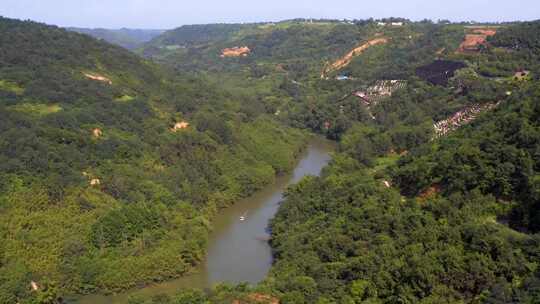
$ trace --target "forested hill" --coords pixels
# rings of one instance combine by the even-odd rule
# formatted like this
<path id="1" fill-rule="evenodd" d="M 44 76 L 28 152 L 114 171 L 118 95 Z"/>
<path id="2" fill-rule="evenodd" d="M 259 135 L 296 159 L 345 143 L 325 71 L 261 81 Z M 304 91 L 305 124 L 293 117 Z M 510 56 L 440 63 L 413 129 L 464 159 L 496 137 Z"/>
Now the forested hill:
<path id="1" fill-rule="evenodd" d="M 206 25 L 187 25 L 165 32 L 161 35 L 151 40 L 148 46 L 176 46 L 181 47 L 196 46 L 228 40 L 234 37 L 240 30 L 249 28 L 251 25 L 231 24 L 208 24 Z"/>
<path id="2" fill-rule="evenodd" d="M 359 136 L 358 130 L 351 130 L 343 147 L 348 149 L 335 159 L 323 178 L 309 179 L 288 190 L 286 201 L 272 225 L 272 243 L 276 256 L 275 266 L 266 284 L 286 303 L 315 303 L 323 301 L 343 303 L 500 303 L 536 303 L 540 293 L 540 278 L 538 271 L 540 240 L 538 233 L 538 177 L 539 115 L 538 88 L 527 89 L 490 115 L 486 115 L 476 123 L 440 141 L 426 143 L 414 149 L 397 164 L 391 165 L 398 157 L 390 154 L 376 159 L 372 165 L 361 165 L 363 151 L 373 149 L 378 143 Z M 356 148 L 350 148 L 350 139 L 357 142 Z"/>
<path id="3" fill-rule="evenodd" d="M 276 217 L 271 224 L 274 264 L 268 279 L 256 286 L 218 287 L 208 294 L 186 291 L 169 300 L 149 300 L 145 303 L 172 303 L 194 299 L 216 303 L 227 297 L 241 299 L 247 303 L 263 294 L 284 304 L 333 303 L 537 303 L 540 298 L 540 181 L 540 74 L 540 21 L 498 25 L 479 25 L 420 22 L 391 25 L 375 23 L 302 22 L 295 24 L 267 24 L 274 29 L 258 43 L 248 44 L 239 33 L 228 43 L 219 42 L 162 54 L 158 59 L 181 68 L 191 68 L 203 74 L 209 71 L 237 89 L 258 94 L 275 116 L 286 123 L 320 132 L 340 141 L 340 150 L 321 177 L 309 177 L 289 189 Z M 348 40 L 348 46 L 337 41 L 332 65 L 324 65 L 325 28 L 340 28 L 339 33 L 356 32 Z M 224 53 L 241 55 L 219 57 L 222 47 L 245 46 L 251 50 L 234 49 Z M 285 57 L 279 55 L 288 43 L 298 46 Z M 267 43 L 275 57 L 258 51 Z M 312 34 L 292 36 L 295 31 Z M 258 24 L 258 35 L 264 36 Z M 185 58 L 201 58 L 191 62 Z M 320 75 L 323 68 L 330 73 Z M 298 57 L 296 51 L 305 53 Z"/>
<path id="4" fill-rule="evenodd" d="M 273 23 L 241 24 L 217 24 L 184 26 L 164 33 L 144 46 L 142 50 L 145 55 L 158 60 L 184 69 L 201 70 L 215 70 L 228 71 L 242 69 L 257 69 L 252 65 L 256 64 L 259 72 L 264 71 L 268 74 L 275 70 L 278 63 L 281 71 L 288 71 L 296 80 L 318 76 L 326 64 L 332 62 L 360 44 L 376 38 L 387 38 L 390 45 L 399 50 L 394 50 L 386 60 L 396 59 L 397 55 L 408 56 L 413 59 L 428 60 L 436 57 L 436 51 L 445 48 L 449 50 L 463 38 L 463 25 L 436 24 L 429 22 L 412 22 L 400 19 L 399 25 L 393 26 L 390 20 L 383 22 L 383 26 L 372 20 L 349 22 L 329 20 L 292 20 Z M 236 47 L 248 47 L 250 51 L 243 56 L 235 56 L 231 54 L 225 58 L 220 57 L 223 50 Z M 417 49 L 415 54 L 404 54 L 409 49 Z M 391 67 L 384 65 L 386 71 Z M 399 72 L 400 65 L 394 69 Z"/>
<path id="5" fill-rule="evenodd" d="M 0 18 L 0 292 L 0 303 L 51 303 L 59 294 L 114 291 L 181 276 L 202 260 L 212 216 L 220 209 L 273 181 L 275 174 L 288 170 L 305 141 L 304 128 L 340 141 L 338 153 L 320 178 L 310 177 L 290 188 L 271 226 L 275 263 L 267 280 L 256 286 L 221 286 L 209 292 L 185 291 L 172 298 L 156 297 L 139 303 L 204 303 L 280 301 L 286 303 L 537 303 L 540 297 L 539 174 L 540 22 L 478 25 L 396 19 L 373 21 L 296 20 L 261 24 L 187 26 L 162 34 L 139 51 L 167 67 L 161 67 L 126 50 L 87 36 L 36 23 Z"/>
<path id="6" fill-rule="evenodd" d="M 272 243 L 276 258 L 270 277 L 260 288 L 280 298 L 283 303 L 537 303 L 540 298 L 539 245 L 539 209 L 540 86 L 538 72 L 540 21 L 499 28 L 484 49 L 453 54 L 451 58 L 467 63 L 449 82 L 446 94 L 441 84 L 421 84 L 409 78 L 407 88 L 371 106 L 376 124 L 356 123 L 341 137 L 341 151 L 322 177 L 308 179 L 289 189 L 286 200 L 272 224 Z M 428 116 L 433 120 L 424 132 L 409 132 L 415 125 L 420 125 Z M 464 101 L 465 110 L 452 110 L 447 106 Z M 470 116 L 468 108 L 480 109 L 478 102 L 490 105 Z M 447 132 L 437 133 L 442 124 Z"/>
<path id="7" fill-rule="evenodd" d="M 95 28 L 97 29 L 69 27 L 68 30 L 89 35 L 98 39 L 102 39 L 110 43 L 118 45 L 131 50 L 137 49 L 154 38 L 161 34 L 166 30 L 138 29 L 129 29 L 125 28 L 119 29 L 107 29 Z"/>
<path id="8" fill-rule="evenodd" d="M 183 75 L 174 75 L 124 49 L 84 35 L 41 24 L 0 18 L 0 303 L 46 303 L 60 294 L 121 290 L 146 283 L 173 278 L 188 272 L 204 255 L 210 220 L 215 212 L 271 182 L 276 174 L 290 169 L 304 142 L 305 134 L 279 125 L 264 115 L 258 100 L 245 96 L 235 96 L 217 89 L 203 80 Z"/>

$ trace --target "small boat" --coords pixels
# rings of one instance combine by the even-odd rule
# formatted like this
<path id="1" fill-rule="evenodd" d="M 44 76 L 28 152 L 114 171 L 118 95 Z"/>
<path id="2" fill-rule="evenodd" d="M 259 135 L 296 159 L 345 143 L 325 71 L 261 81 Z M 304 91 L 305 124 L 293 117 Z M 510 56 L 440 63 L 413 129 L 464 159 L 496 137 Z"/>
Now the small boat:
<path id="1" fill-rule="evenodd" d="M 246 220 L 247 212 L 246 212 L 241 216 L 240 217 L 240 221 L 245 221 Z"/>

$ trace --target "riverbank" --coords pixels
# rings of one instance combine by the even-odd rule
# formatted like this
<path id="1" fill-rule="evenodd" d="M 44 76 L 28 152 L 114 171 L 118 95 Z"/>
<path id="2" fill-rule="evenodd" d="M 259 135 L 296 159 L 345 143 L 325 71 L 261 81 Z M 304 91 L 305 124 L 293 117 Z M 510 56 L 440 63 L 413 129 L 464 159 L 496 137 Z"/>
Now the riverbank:
<path id="1" fill-rule="evenodd" d="M 308 146 L 298 158 L 296 168 L 288 174 L 278 176 L 274 182 L 251 196 L 236 203 L 232 206 L 221 210 L 212 222 L 213 230 L 210 234 L 206 259 L 195 269 L 195 273 L 183 277 L 179 279 L 156 284 L 140 289 L 135 289 L 115 295 L 91 295 L 71 300 L 70 303 L 91 304 L 120 303 L 127 303 L 129 297 L 134 296 L 148 297 L 160 294 L 173 294 L 183 288 L 208 288 L 220 282 L 228 282 L 232 283 L 247 282 L 254 284 L 265 278 L 272 264 L 272 253 L 267 241 L 268 235 L 267 229 L 269 221 L 277 212 L 283 193 L 287 186 L 298 181 L 307 175 L 318 175 L 330 160 L 330 152 L 334 150 L 334 143 L 318 137 L 312 137 L 309 142 Z M 245 221 L 240 221 L 240 216 L 245 216 Z"/>

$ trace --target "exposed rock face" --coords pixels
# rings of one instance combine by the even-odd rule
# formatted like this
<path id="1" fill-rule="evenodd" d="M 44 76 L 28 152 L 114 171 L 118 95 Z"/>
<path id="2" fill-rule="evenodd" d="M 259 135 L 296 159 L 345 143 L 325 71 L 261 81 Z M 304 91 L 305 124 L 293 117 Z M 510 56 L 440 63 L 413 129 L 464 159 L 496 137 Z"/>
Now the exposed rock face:
<path id="1" fill-rule="evenodd" d="M 244 47 L 239 47 L 227 48 L 223 49 L 220 57 L 224 58 L 225 57 L 244 57 L 248 56 L 251 52 L 251 49 L 246 46 L 242 46 Z"/>
<path id="2" fill-rule="evenodd" d="M 108 78 L 104 76 L 97 74 L 83 73 L 85 77 L 86 77 L 89 79 L 106 83 L 110 85 L 112 85 L 112 81 Z"/>

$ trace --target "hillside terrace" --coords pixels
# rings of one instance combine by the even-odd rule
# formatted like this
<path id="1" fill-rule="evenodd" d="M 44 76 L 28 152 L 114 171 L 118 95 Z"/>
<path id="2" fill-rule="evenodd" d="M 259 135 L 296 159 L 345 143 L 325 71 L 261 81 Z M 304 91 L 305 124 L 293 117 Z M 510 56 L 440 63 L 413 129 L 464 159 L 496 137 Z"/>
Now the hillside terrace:
<path id="1" fill-rule="evenodd" d="M 465 108 L 457 112 L 448 118 L 444 120 L 434 123 L 435 134 L 435 138 L 443 137 L 463 126 L 470 123 L 476 119 L 481 113 L 491 110 L 497 107 L 500 103 L 475 104 Z"/>
<path id="2" fill-rule="evenodd" d="M 352 94 L 360 99 L 365 106 L 370 107 L 375 105 L 380 102 L 383 98 L 391 97 L 393 93 L 397 90 L 404 88 L 406 85 L 406 81 L 400 80 L 379 80 L 373 85 L 369 87 L 364 91 L 357 91 Z"/>

